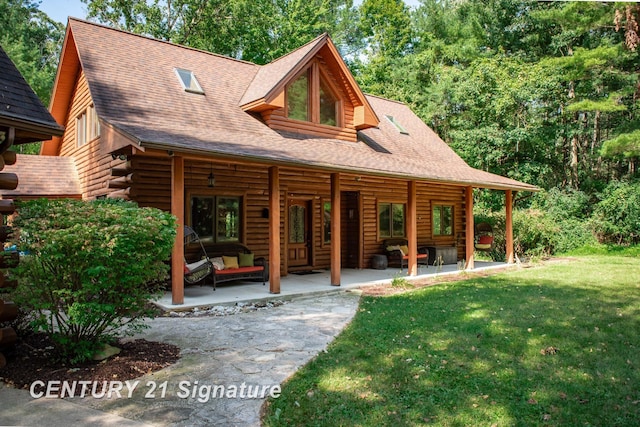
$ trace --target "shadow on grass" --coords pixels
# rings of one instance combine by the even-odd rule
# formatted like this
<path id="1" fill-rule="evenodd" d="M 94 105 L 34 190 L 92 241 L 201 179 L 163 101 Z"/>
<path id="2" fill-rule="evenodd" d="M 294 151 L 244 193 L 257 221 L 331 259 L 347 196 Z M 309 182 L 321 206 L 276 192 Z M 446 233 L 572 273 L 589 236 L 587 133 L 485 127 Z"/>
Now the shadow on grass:
<path id="1" fill-rule="evenodd" d="M 420 425 L 433 423 L 443 425 L 640 425 L 640 399 L 638 365 L 640 298 L 638 280 L 629 282 L 619 278 L 626 273 L 609 274 L 600 267 L 581 260 L 572 267 L 558 266 L 442 285 L 407 294 L 383 298 L 362 298 L 359 314 L 326 353 L 320 355 L 287 383 L 280 398 L 271 402 L 264 419 L 266 425 Z M 639 261 L 616 261 L 624 268 L 638 269 Z"/>

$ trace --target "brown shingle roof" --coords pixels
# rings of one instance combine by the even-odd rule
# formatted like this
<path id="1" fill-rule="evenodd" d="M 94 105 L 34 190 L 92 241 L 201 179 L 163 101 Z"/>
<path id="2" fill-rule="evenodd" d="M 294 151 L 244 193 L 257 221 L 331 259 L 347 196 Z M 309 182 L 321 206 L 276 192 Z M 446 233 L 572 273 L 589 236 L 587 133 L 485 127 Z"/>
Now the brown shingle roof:
<path id="1" fill-rule="evenodd" d="M 181 46 L 155 40 L 71 18 L 69 24 L 99 117 L 132 136 L 143 146 L 227 157 L 240 157 L 281 164 L 309 165 L 335 171 L 346 171 L 412 178 L 422 180 L 450 182 L 489 188 L 535 190 L 534 186 L 472 169 L 404 104 L 373 97 L 366 97 L 380 120 L 379 127 L 360 131 L 368 143 L 300 136 L 274 131 L 253 115 L 241 110 L 242 100 L 258 96 L 274 84 L 277 75 L 272 71 L 292 69 L 294 60 L 302 61 L 315 44 L 311 43 L 267 67 L 269 76 L 263 85 L 258 80 L 264 67 Z M 204 95 L 184 92 L 173 69 L 181 68 L 193 71 L 204 91 Z M 409 135 L 399 134 L 392 124 L 385 119 L 385 115 L 392 115 L 402 122 Z"/>
<path id="2" fill-rule="evenodd" d="M 16 143 L 35 141 L 39 138 L 44 139 L 53 135 L 61 135 L 63 131 L 62 127 L 58 125 L 8 56 L 0 46 L 0 124 L 9 125 L 20 130 L 29 130 L 30 134 L 23 134 L 17 132 Z"/>
<path id="3" fill-rule="evenodd" d="M 9 172 L 16 173 L 19 178 L 18 187 L 14 190 L 0 190 L 0 196 L 4 198 L 71 197 L 81 197 L 81 190 L 78 175 L 73 158 L 69 157 L 26 155 L 18 154 L 16 164 L 5 166 L 3 172 Z"/>

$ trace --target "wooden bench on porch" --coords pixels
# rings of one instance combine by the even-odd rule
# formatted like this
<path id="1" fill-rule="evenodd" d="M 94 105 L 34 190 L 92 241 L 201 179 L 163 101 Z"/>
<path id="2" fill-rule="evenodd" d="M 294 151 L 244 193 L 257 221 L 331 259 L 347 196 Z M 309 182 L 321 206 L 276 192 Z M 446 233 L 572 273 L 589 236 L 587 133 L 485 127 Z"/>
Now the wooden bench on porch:
<path id="1" fill-rule="evenodd" d="M 212 279 L 214 292 L 218 283 L 240 280 L 262 281 L 264 286 L 269 277 L 268 266 L 265 258 L 261 257 L 256 258 L 249 248 L 242 244 L 237 242 L 225 242 L 227 243 L 208 244 L 204 244 L 206 253 L 213 265 Z M 196 254 L 193 248 L 185 248 L 185 253 L 188 259 L 197 259 L 205 254 Z"/>
<path id="2" fill-rule="evenodd" d="M 406 266 L 408 267 L 408 262 L 409 258 L 408 251 L 408 240 L 401 238 L 394 238 L 390 239 L 383 240 L 383 249 L 387 256 L 389 266 L 397 267 L 399 266 L 401 270 Z M 417 263 L 428 267 L 429 261 L 429 254 L 427 249 L 423 247 L 418 247 Z"/>

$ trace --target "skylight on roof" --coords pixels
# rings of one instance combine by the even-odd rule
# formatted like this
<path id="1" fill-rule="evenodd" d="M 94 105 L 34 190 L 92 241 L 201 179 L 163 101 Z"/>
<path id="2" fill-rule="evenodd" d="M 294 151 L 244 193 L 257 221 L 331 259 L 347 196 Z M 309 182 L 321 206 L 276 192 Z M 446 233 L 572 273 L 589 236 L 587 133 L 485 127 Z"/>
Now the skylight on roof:
<path id="1" fill-rule="evenodd" d="M 389 115 L 385 115 L 385 116 L 394 126 L 401 134 L 409 134 L 408 132 L 393 116 Z"/>
<path id="2" fill-rule="evenodd" d="M 203 90 L 192 71 L 178 68 L 175 68 L 176 75 L 177 75 L 182 86 L 185 91 L 193 93 L 204 94 Z"/>

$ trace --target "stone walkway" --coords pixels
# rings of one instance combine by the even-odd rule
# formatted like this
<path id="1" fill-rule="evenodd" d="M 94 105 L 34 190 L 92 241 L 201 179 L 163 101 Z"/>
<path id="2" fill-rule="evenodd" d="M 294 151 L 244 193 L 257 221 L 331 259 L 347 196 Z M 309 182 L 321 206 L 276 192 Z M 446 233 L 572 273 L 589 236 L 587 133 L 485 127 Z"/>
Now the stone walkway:
<path id="1" fill-rule="evenodd" d="M 259 412 L 265 398 L 245 398 L 257 394 L 277 392 L 277 386 L 324 349 L 352 318 L 356 310 L 359 297 L 352 293 L 341 292 L 318 297 L 291 301 L 281 306 L 223 317 L 158 318 L 151 322 L 151 327 L 140 336 L 146 339 L 171 343 L 181 347 L 181 358 L 176 364 L 155 373 L 138 378 L 140 382 L 129 399 L 123 389 L 123 397 L 108 399 L 82 398 L 64 399 L 60 404 L 74 403 L 75 413 L 84 410 L 87 418 L 70 420 L 67 426 L 76 424 L 97 426 L 110 424 L 114 419 L 101 420 L 99 414 L 122 417 L 118 423 L 132 421 L 155 426 L 259 426 Z M 19 424 L 34 425 L 27 416 L 38 406 L 28 407 L 28 399 Z M 48 425 L 65 425 L 64 420 L 56 420 L 39 413 L 39 420 L 46 419 Z M 218 386 L 216 398 L 207 392 Z M 0 424 L 10 423 L 11 419 L 4 419 L 0 413 Z M 46 400 L 49 405 L 52 399 L 30 400 L 39 403 Z M 154 398 L 145 398 L 146 393 L 153 393 Z M 218 397 L 224 386 L 225 397 Z M 236 398 L 232 397 L 236 386 Z M 28 391 L 13 390 L 24 393 Z"/>

